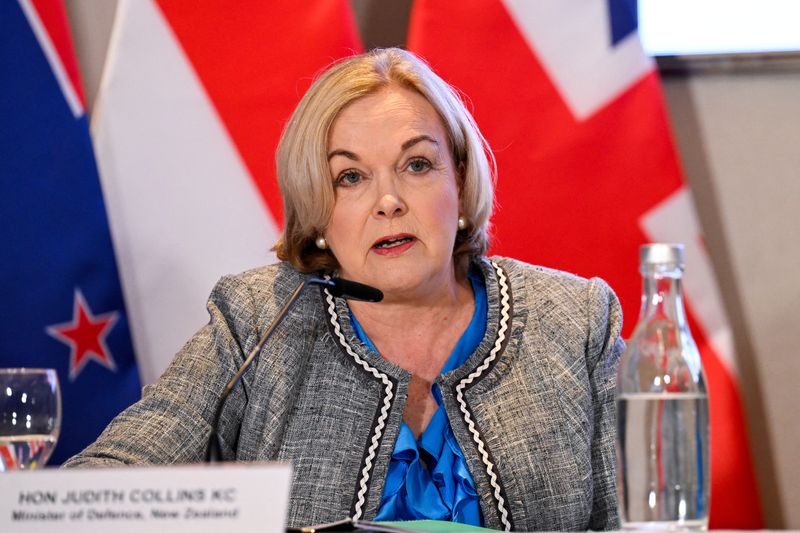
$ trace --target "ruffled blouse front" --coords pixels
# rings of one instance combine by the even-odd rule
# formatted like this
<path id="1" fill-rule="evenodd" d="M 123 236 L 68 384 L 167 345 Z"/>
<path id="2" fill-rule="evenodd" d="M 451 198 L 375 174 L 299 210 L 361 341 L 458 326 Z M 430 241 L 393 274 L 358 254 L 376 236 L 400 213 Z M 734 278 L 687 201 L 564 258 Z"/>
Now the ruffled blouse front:
<path id="1" fill-rule="evenodd" d="M 434 383 L 431 391 L 439 407 L 417 441 L 410 428 L 403 421 L 392 455 L 376 521 L 427 519 L 453 521 L 480 526 L 483 524 L 475 485 L 461 450 L 450 427 L 443 405 L 442 397 L 438 385 Z M 475 299 L 475 310 L 470 323 L 443 367 L 442 374 L 455 369 L 465 362 L 478 346 L 485 335 L 487 316 L 486 290 L 484 280 L 479 272 L 470 271 L 469 276 Z M 378 352 L 351 312 L 351 317 L 355 332 L 359 339 L 373 351 Z"/>

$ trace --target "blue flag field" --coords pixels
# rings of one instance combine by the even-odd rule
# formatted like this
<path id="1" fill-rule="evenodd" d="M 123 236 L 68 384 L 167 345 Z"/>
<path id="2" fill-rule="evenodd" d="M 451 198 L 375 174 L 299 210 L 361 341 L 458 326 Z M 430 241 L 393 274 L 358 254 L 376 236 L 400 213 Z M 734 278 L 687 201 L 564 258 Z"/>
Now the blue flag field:
<path id="1" fill-rule="evenodd" d="M 57 368 L 62 390 L 63 412 L 61 435 L 49 464 L 59 464 L 91 442 L 115 415 L 140 397 L 140 385 L 109 228 L 77 76 L 69 77 L 69 69 L 75 61 L 69 40 L 63 6 L 58 2 L 38 3 L 23 1 L 0 1 L 0 244 L 0 367 Z M 54 12 L 38 13 L 36 5 Z"/>

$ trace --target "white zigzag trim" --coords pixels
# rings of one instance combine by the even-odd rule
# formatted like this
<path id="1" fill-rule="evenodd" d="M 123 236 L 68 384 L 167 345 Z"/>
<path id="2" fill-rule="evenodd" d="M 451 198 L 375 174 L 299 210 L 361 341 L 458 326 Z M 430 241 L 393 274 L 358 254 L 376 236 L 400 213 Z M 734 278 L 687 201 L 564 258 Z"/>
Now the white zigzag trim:
<path id="1" fill-rule="evenodd" d="M 328 311 L 333 329 L 340 343 L 349 355 L 362 367 L 376 377 L 380 379 L 385 386 L 385 395 L 381 412 L 374 430 L 361 478 L 359 482 L 360 488 L 356 498 L 358 498 L 352 520 L 359 520 L 362 515 L 370 475 L 379 442 L 383 432 L 393 396 L 393 384 L 386 374 L 380 372 L 365 361 L 351 348 L 341 331 L 333 297 L 328 290 L 324 289 L 328 306 Z"/>
<path id="2" fill-rule="evenodd" d="M 460 381 L 456 388 L 456 398 L 459 404 L 461 412 L 481 456 L 494 491 L 494 496 L 497 501 L 497 505 L 505 531 L 511 531 L 511 524 L 508 518 L 508 512 L 505 506 L 505 501 L 501 494 L 501 488 L 497 480 L 497 476 L 482 439 L 473 421 L 463 396 L 463 392 L 466 386 L 471 383 L 487 369 L 497 356 L 505 339 L 509 318 L 509 304 L 508 287 L 504 271 L 495 261 L 490 262 L 497 272 L 501 296 L 500 323 L 495 344 L 487 357 L 479 367 L 466 377 Z"/>

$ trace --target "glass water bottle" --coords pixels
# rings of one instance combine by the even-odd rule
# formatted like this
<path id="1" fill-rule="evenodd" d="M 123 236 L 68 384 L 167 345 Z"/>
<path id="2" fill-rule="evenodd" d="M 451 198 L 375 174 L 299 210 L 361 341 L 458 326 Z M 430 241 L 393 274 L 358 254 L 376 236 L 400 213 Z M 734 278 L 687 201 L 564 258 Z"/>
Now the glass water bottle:
<path id="1" fill-rule="evenodd" d="M 643 285 L 640 317 L 620 363 L 617 387 L 617 466 L 620 515 L 624 529 L 679 530 L 707 530 L 709 505 L 709 422 L 707 390 L 699 353 L 688 327 L 682 298 L 683 246 L 679 244 L 651 244 L 640 247 L 640 263 Z"/>

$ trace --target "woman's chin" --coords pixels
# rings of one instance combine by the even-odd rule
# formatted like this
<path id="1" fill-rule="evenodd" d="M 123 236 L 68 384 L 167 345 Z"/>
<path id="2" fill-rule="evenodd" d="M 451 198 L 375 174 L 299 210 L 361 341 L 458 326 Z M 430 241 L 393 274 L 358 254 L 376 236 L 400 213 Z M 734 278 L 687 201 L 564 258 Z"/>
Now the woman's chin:
<path id="1" fill-rule="evenodd" d="M 383 275 L 373 284 L 384 293 L 384 301 L 388 302 L 408 300 L 424 300 L 434 297 L 443 291 L 447 291 L 448 287 L 444 277 L 420 273 L 407 270 L 403 272 L 387 272 Z"/>
<path id="2" fill-rule="evenodd" d="M 385 302 L 408 300 L 425 300 L 452 289 L 451 284 L 455 282 L 453 264 L 445 260 L 440 262 L 423 257 L 412 257 L 408 254 L 392 259 L 378 258 L 376 257 L 357 268 L 348 269 L 344 264 L 340 272 L 341 277 L 366 284 L 379 289 L 383 292 Z"/>

